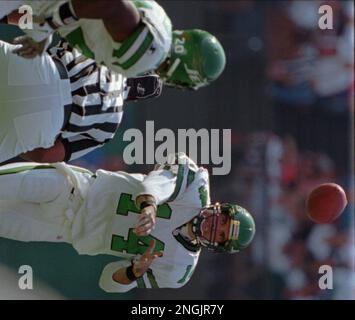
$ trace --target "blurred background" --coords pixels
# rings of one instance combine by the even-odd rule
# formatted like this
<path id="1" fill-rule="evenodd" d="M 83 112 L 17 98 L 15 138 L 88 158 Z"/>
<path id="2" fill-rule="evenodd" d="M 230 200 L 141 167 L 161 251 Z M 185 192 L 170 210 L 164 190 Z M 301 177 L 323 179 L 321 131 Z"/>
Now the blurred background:
<path id="1" fill-rule="evenodd" d="M 1 299 L 132 299 L 355 299 L 354 231 L 354 1 L 180 1 L 159 1 L 170 17 L 175 29 L 202 28 L 217 36 L 225 48 L 227 59 L 227 66 L 222 76 L 213 84 L 196 92 L 182 91 L 165 88 L 160 98 L 143 102 L 126 104 L 123 122 L 113 142 L 74 163 L 92 169 L 123 170 L 129 172 L 149 172 L 154 167 L 140 165 L 126 166 L 121 155 L 126 144 L 122 140 L 123 132 L 130 128 L 137 128 L 145 132 L 145 121 L 154 120 L 155 130 L 168 127 L 172 130 L 194 128 L 232 129 L 232 170 L 228 176 L 211 176 L 211 201 L 234 202 L 246 208 L 255 216 L 257 229 L 256 237 L 249 250 L 233 255 L 214 254 L 204 251 L 189 284 L 179 289 L 134 290 L 126 294 L 107 294 L 98 288 L 98 279 L 105 264 L 116 259 L 109 256 L 80 256 L 69 245 L 41 243 L 27 244 L 0 238 L 0 281 L 9 287 L 0 292 Z M 341 217 L 331 224 L 316 225 L 307 218 L 305 210 L 305 197 L 314 187 L 323 182 L 336 182 L 345 188 L 350 203 Z M 22 264 L 31 265 L 34 271 L 34 289 L 25 295 L 17 286 L 18 269 Z M 318 26 L 318 7 L 324 3 L 333 8 L 333 30 L 321 30 Z M 321 290 L 318 285 L 320 275 L 318 271 L 321 265 L 332 265 L 334 281 L 332 290 Z M 0 39 L 10 40 L 18 33 L 17 29 L 0 26 Z"/>

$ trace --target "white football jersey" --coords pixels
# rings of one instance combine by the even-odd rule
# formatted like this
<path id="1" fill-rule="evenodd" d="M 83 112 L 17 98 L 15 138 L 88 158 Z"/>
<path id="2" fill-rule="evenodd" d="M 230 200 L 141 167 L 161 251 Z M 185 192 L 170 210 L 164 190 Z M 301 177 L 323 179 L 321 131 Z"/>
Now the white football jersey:
<path id="1" fill-rule="evenodd" d="M 67 26 L 63 26 L 58 29 L 59 34 L 67 40 L 71 46 L 79 50 L 86 56 L 95 60 L 97 63 L 106 65 L 111 70 L 119 73 L 126 77 L 132 77 L 146 73 L 154 70 L 162 63 L 169 53 L 172 41 L 172 25 L 170 20 L 163 8 L 153 0 L 132 0 L 141 15 L 141 24 L 131 36 L 122 43 L 116 43 L 106 29 L 102 20 L 96 19 L 82 19 Z M 26 2 L 33 7 L 34 14 L 50 15 L 57 6 L 66 1 L 43 1 L 29 0 Z M 33 30 L 28 34 L 33 37 Z"/>
<path id="2" fill-rule="evenodd" d="M 130 174 L 122 172 L 113 173 L 102 170 L 97 170 L 95 180 L 90 186 L 85 197 L 84 203 L 76 214 L 72 226 L 72 244 L 79 253 L 92 255 L 101 254 L 109 254 L 128 259 L 110 264 L 105 267 L 100 280 L 100 286 L 107 292 L 123 292 L 135 287 L 153 288 L 158 287 L 179 287 L 185 284 L 190 278 L 198 260 L 200 249 L 188 243 L 179 233 L 176 229 L 189 221 L 199 213 L 200 209 L 210 203 L 208 173 L 206 169 L 197 167 L 195 163 L 183 154 L 179 154 L 178 160 L 181 164 L 161 165 L 146 176 L 141 174 Z M 130 285 L 122 285 L 113 281 L 112 274 L 120 268 L 129 265 L 130 259 L 145 252 L 152 238 L 156 240 L 156 251 L 162 251 L 164 255 L 154 261 L 145 275 Z M 138 237 L 133 231 L 138 219 L 139 213 L 134 200 L 139 194 L 152 194 L 158 201 L 158 208 L 155 228 L 150 235 Z"/>

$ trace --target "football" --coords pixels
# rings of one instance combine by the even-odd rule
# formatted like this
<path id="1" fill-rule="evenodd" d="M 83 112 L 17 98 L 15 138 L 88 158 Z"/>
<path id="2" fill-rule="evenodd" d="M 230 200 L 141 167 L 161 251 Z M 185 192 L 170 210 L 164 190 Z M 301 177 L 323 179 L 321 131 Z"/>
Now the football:
<path id="1" fill-rule="evenodd" d="M 347 200 L 345 192 L 342 187 L 337 184 L 333 183 L 325 183 L 320 185 L 311 191 L 307 199 L 306 204 L 307 213 L 309 217 L 313 222 L 322 224 L 331 222 L 338 218 L 345 208 L 347 204 Z"/>

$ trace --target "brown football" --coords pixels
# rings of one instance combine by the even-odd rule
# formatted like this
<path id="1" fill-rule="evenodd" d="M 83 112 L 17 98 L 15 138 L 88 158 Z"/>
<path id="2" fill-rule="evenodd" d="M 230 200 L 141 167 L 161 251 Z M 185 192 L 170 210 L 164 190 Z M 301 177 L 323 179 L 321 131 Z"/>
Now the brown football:
<path id="1" fill-rule="evenodd" d="M 347 200 L 346 195 L 342 187 L 334 183 L 324 183 L 312 190 L 307 199 L 306 204 L 307 214 L 311 220 L 317 223 L 329 223 L 333 221 L 340 216 L 340 215 L 344 210 L 347 204 Z"/>

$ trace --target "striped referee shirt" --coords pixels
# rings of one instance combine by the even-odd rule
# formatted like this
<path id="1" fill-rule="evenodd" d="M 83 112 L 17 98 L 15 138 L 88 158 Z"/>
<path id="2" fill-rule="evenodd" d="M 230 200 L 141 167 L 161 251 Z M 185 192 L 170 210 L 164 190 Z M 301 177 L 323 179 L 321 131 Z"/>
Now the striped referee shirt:
<path id="1" fill-rule="evenodd" d="M 120 124 L 123 114 L 123 110 L 125 79 L 119 74 L 111 72 L 107 67 L 97 65 L 95 61 L 84 56 L 78 50 L 74 49 L 65 41 L 61 41 L 57 46 L 47 50 L 52 57 L 60 60 L 67 70 L 71 87 L 71 92 L 73 100 L 69 117 L 67 122 L 64 126 L 61 133 L 62 142 L 65 148 L 65 161 L 73 160 L 80 157 L 97 148 L 102 146 L 113 138 Z"/>

